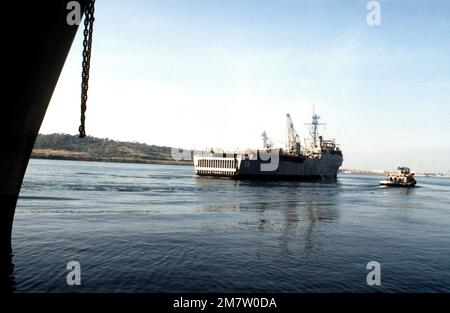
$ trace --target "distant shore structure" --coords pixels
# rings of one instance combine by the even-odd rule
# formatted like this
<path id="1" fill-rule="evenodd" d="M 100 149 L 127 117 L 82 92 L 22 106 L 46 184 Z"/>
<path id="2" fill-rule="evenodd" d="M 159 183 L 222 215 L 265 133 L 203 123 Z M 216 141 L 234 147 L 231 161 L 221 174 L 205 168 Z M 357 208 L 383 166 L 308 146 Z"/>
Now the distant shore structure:
<path id="1" fill-rule="evenodd" d="M 281 149 L 274 148 L 266 132 L 262 132 L 263 148 L 254 150 L 238 151 L 222 151 L 212 150 L 194 154 L 194 170 L 197 175 L 202 176 L 228 177 L 238 179 L 286 179 L 303 180 L 336 179 L 338 170 L 343 161 L 343 155 L 341 150 L 334 140 L 326 140 L 319 134 L 320 116 L 313 112 L 309 136 L 304 145 L 301 144 L 300 137 L 295 128 L 290 114 L 286 114 L 286 131 L 287 143 L 285 148 Z"/>

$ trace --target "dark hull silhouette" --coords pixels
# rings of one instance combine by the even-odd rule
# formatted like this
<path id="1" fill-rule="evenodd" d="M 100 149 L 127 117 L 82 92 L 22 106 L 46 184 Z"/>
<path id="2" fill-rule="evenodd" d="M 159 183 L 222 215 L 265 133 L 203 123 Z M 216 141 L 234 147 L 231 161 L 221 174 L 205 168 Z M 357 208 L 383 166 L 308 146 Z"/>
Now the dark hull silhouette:
<path id="1" fill-rule="evenodd" d="M 33 1 L 29 2 L 17 1 L 10 2 L 5 10 L 9 16 L 4 26 L 6 31 L 12 38 L 4 46 L 3 51 L 7 53 L 3 63 L 7 65 L 6 76 L 7 86 L 6 90 L 7 96 L 3 101 L 0 119 L 2 138 L 2 151 L 0 155 L 0 261 L 1 289 L 11 289 L 11 275 L 13 267 L 11 260 L 11 232 L 16 205 L 23 179 L 34 144 L 53 92 L 69 51 L 78 27 L 68 25 L 66 18 L 69 11 L 66 4 L 70 1 L 58 0 L 50 1 Z M 86 1 L 79 1 L 83 10 Z"/>

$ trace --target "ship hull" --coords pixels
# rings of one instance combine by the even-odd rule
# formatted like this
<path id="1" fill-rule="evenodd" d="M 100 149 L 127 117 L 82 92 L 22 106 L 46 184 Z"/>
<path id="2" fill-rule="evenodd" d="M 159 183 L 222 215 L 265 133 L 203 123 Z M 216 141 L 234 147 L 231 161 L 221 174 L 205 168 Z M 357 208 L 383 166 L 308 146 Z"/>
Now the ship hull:
<path id="1" fill-rule="evenodd" d="M 11 2 L 5 11 L 10 13 L 11 21 L 5 25 L 14 25 L 12 35 L 12 42 L 6 41 L 10 47 L 4 50 L 8 55 L 3 59 L 12 64 L 5 71 L 8 83 L 6 90 L 6 97 L 2 104 L 2 114 L 0 114 L 0 128 L 2 135 L 2 151 L 0 158 L 0 289 L 9 291 L 12 271 L 11 256 L 11 233 L 16 205 L 23 179 L 34 144 L 53 92 L 64 64 L 77 30 L 77 25 L 68 25 L 66 17 L 68 13 L 67 5 L 69 1 L 63 0 L 49 1 Z M 85 0 L 80 0 L 81 9 L 85 8 Z"/>
<path id="2" fill-rule="evenodd" d="M 282 180 L 311 180 L 336 179 L 338 170 L 342 164 L 343 158 L 341 154 L 334 154 L 326 152 L 319 157 L 287 156 L 280 155 L 278 163 L 273 169 L 269 167 L 267 171 L 268 162 L 260 159 L 259 157 L 253 158 L 240 155 L 236 155 L 232 158 L 216 156 L 204 156 L 198 157 L 194 156 L 194 163 L 195 173 L 200 176 L 225 177 L 236 179 Z"/>
<path id="3" fill-rule="evenodd" d="M 393 187 L 413 187 L 416 185 L 416 181 L 408 182 L 407 183 L 397 182 L 390 181 L 384 180 L 386 181 L 380 181 L 380 183 L 378 183 L 382 186 Z"/>
<path id="4" fill-rule="evenodd" d="M 287 181 L 291 180 L 298 181 L 319 181 L 323 179 L 327 179 L 327 178 L 319 175 L 307 175 L 309 176 L 301 175 L 282 175 L 284 176 L 276 175 L 266 175 L 256 174 L 258 175 L 250 174 L 241 174 L 230 176 L 232 175 L 227 175 L 212 173 L 208 174 L 202 173 L 196 173 L 196 175 L 206 177 L 222 178 L 226 179 L 245 180 L 256 180 Z M 337 177 L 327 177 L 330 179 L 334 179 Z"/>

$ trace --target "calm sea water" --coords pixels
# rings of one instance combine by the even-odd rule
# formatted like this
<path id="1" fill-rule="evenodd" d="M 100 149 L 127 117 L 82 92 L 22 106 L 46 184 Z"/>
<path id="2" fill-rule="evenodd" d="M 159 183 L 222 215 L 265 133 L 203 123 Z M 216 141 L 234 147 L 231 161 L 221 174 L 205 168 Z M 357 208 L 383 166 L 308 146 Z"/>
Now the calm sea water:
<path id="1" fill-rule="evenodd" d="M 72 291 L 95 292 L 361 292 L 450 292 L 450 179 L 417 177 L 418 187 L 411 189 L 382 188 L 378 186 L 379 176 L 342 174 L 336 183 L 238 181 L 195 177 L 192 167 L 151 165 L 40 160 L 31 160 L 18 204 L 13 231 L 13 262 L 15 266 L 15 289 L 20 292 L 61 292 Z M 73 260 L 81 263 L 81 287 L 70 287 L 66 285 L 67 263 Z M 367 263 L 374 260 L 381 264 L 381 286 L 366 286 Z"/>

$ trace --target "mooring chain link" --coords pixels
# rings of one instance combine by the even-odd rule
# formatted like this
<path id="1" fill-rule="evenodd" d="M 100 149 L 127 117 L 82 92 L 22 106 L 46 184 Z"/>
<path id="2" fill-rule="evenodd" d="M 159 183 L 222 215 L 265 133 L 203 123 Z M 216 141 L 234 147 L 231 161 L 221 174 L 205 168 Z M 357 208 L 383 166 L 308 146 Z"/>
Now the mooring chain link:
<path id="1" fill-rule="evenodd" d="M 85 128 L 85 120 L 86 104 L 88 96 L 88 87 L 90 64 L 91 55 L 92 39 L 93 28 L 94 18 L 94 8 L 95 0 L 88 0 L 85 11 L 84 28 L 83 51 L 82 72 L 81 95 L 81 123 L 79 127 L 79 137 L 83 139 L 86 135 Z"/>

